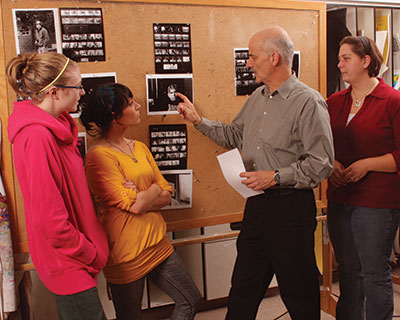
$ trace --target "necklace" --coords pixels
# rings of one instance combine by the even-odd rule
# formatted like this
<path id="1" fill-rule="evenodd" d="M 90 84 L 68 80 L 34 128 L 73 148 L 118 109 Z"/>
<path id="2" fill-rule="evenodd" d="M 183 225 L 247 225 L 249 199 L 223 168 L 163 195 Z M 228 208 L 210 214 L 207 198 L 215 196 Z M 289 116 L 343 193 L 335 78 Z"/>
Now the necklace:
<path id="1" fill-rule="evenodd" d="M 352 90 L 352 94 L 355 99 L 354 107 L 358 107 L 357 108 L 361 106 L 362 104 L 363 99 L 369 94 L 376 85 L 375 82 L 372 87 L 371 87 L 359 100 L 356 96 L 354 92 L 354 90 Z"/>
<path id="2" fill-rule="evenodd" d="M 113 143 L 105 136 L 104 137 L 104 138 L 110 145 L 111 146 L 117 149 L 123 153 L 128 156 L 136 163 L 138 162 L 138 161 L 133 154 L 134 142 L 133 143 L 133 148 L 131 148 L 130 144 L 127 142 L 125 138 L 124 137 L 124 141 L 128 147 L 130 151 L 130 153 L 128 154 L 117 145 Z"/>

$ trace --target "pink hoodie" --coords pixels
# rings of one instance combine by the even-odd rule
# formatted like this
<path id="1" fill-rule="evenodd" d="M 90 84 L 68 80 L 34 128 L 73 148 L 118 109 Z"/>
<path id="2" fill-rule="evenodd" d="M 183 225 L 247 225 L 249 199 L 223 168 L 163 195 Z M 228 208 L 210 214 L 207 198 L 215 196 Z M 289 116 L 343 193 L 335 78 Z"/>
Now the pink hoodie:
<path id="1" fill-rule="evenodd" d="M 76 123 L 68 113 L 63 113 L 57 119 L 33 104 L 29 100 L 14 103 L 14 110 L 9 119 L 8 129 L 9 139 L 14 145 L 13 151 L 15 167 L 24 201 L 26 224 L 29 246 L 33 263 L 41 280 L 48 289 L 57 294 L 64 295 L 77 293 L 95 287 L 97 283 L 96 275 L 105 266 L 109 251 L 106 236 L 102 226 L 97 219 L 87 184 L 82 161 L 77 148 L 77 139 L 78 131 Z"/>

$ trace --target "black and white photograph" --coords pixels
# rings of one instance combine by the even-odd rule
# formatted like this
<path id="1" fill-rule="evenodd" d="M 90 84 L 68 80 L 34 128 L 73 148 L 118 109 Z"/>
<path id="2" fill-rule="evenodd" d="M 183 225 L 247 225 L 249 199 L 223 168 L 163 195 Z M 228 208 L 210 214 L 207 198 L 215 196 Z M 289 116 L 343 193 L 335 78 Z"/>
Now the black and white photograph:
<path id="1" fill-rule="evenodd" d="M 60 10 L 62 37 L 62 52 L 68 57 L 75 61 L 80 62 L 105 61 L 105 47 L 103 21 L 102 12 L 102 8 L 61 8 Z"/>
<path id="2" fill-rule="evenodd" d="M 154 23 L 153 26 L 154 48 L 155 67 L 156 73 L 192 73 L 191 43 L 190 28 L 190 24 L 166 24 Z"/>
<path id="3" fill-rule="evenodd" d="M 82 74 L 82 85 L 84 89 L 86 95 L 92 89 L 97 86 L 103 84 L 112 83 L 116 83 L 117 79 L 116 78 L 116 73 L 114 72 L 110 72 L 106 73 L 98 73 L 86 74 Z M 74 112 L 70 112 L 70 113 L 73 118 L 77 118 L 80 116 L 81 104 L 81 100 L 85 97 L 83 96 L 79 102 L 77 110 Z"/>
<path id="4" fill-rule="evenodd" d="M 249 69 L 246 65 L 249 58 L 249 52 L 248 48 L 234 48 L 234 56 L 235 78 L 235 96 L 249 95 L 258 87 L 262 84 L 256 82 L 256 80 L 253 72 L 250 67 Z"/>
<path id="5" fill-rule="evenodd" d="M 294 54 L 293 60 L 292 69 L 295 73 L 298 79 L 299 77 L 300 79 L 300 51 L 295 51 Z"/>
<path id="6" fill-rule="evenodd" d="M 16 48 L 17 54 L 28 52 L 34 52 L 41 53 L 50 51 L 59 52 L 61 53 L 61 39 L 59 31 L 60 27 L 58 13 L 58 9 L 48 9 L 12 9 L 13 14 L 14 34 L 16 41 Z"/>
<path id="7" fill-rule="evenodd" d="M 187 96 L 190 101 L 193 101 L 193 74 L 180 74 L 158 75 L 154 74 L 152 75 L 146 75 L 147 106 L 147 115 L 178 114 L 177 107 L 182 100 L 177 95 L 177 91 Z"/>
<path id="8" fill-rule="evenodd" d="M 160 170 L 181 169 L 187 169 L 187 129 L 186 124 L 170 124 L 168 125 L 149 125 L 150 145 L 150 150 Z"/>
<path id="9" fill-rule="evenodd" d="M 86 132 L 79 132 L 78 134 L 78 138 L 77 147 L 82 158 L 84 159 L 87 152 L 87 137 Z"/>
<path id="10" fill-rule="evenodd" d="M 172 194 L 172 199 L 171 204 L 162 208 L 162 210 L 175 209 L 188 208 L 192 208 L 192 184 L 193 186 L 192 170 L 166 170 L 161 172 L 165 178 L 174 189 L 174 191 Z"/>
<path id="11" fill-rule="evenodd" d="M 246 66 L 247 62 L 249 58 L 249 52 L 248 48 L 234 48 L 235 85 L 235 96 L 247 95 L 251 95 L 254 90 L 260 86 L 264 83 L 257 83 L 253 72 L 250 68 Z M 292 68 L 298 79 L 300 75 L 300 52 L 295 50 L 294 54 Z"/>

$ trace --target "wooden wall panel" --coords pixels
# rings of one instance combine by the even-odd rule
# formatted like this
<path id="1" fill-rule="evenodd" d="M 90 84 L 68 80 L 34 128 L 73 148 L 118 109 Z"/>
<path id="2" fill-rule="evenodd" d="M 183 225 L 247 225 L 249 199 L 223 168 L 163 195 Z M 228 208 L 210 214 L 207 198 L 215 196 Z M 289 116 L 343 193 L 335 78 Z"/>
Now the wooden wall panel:
<path id="1" fill-rule="evenodd" d="M 189 23 L 191 27 L 193 74 L 195 105 L 201 114 L 207 118 L 228 122 L 238 113 L 247 97 L 236 97 L 234 85 L 234 48 L 248 47 L 248 41 L 254 33 L 269 26 L 279 25 L 286 29 L 294 42 L 296 50 L 301 51 L 301 80 L 325 95 L 326 60 L 325 4 L 313 2 L 267 1 L 254 0 L 244 1 L 213 1 L 209 0 L 189 1 L 140 1 L 71 1 L 17 0 L 15 1 L 2 1 L 0 8 L 3 26 L 4 38 L 0 43 L 0 51 L 4 46 L 0 60 L 0 68 L 4 71 L 4 63 L 16 55 L 12 16 L 12 8 L 36 8 L 87 7 L 102 8 L 103 12 L 106 52 L 106 62 L 79 63 L 82 73 L 116 72 L 118 81 L 130 87 L 135 95 L 135 99 L 142 105 L 142 123 L 128 132 L 128 137 L 140 140 L 148 144 L 148 125 L 184 123 L 178 115 L 154 116 L 146 116 L 146 90 L 145 75 L 155 73 L 153 47 L 152 23 Z M 170 230 L 182 229 L 240 220 L 245 201 L 227 185 L 223 176 L 215 156 L 225 151 L 198 132 L 188 123 L 188 169 L 193 169 L 193 205 L 191 209 L 170 210 L 163 212 Z M 13 228 L 15 247 L 18 252 L 27 250 L 24 226 L 22 198 L 12 168 L 10 144 L 5 143 L 2 148 L 6 183 L 11 203 Z M 11 111 L 15 96 L 10 87 L 6 86 L 3 75 L 0 81 L 0 98 L 3 103 L 1 115 L 4 124 Z M 323 192 L 317 190 L 316 194 L 320 199 Z"/>

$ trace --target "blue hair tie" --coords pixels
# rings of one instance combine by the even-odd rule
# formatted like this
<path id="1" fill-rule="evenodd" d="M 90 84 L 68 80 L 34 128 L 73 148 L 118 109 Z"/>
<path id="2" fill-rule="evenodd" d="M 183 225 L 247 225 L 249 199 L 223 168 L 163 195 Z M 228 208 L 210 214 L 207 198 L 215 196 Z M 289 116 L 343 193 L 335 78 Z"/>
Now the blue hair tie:
<path id="1" fill-rule="evenodd" d="M 115 103 L 115 92 L 114 87 L 107 86 L 103 86 L 98 89 L 97 100 L 98 98 L 99 103 L 104 104 L 108 107 L 111 107 L 111 112 L 113 108 Z"/>

